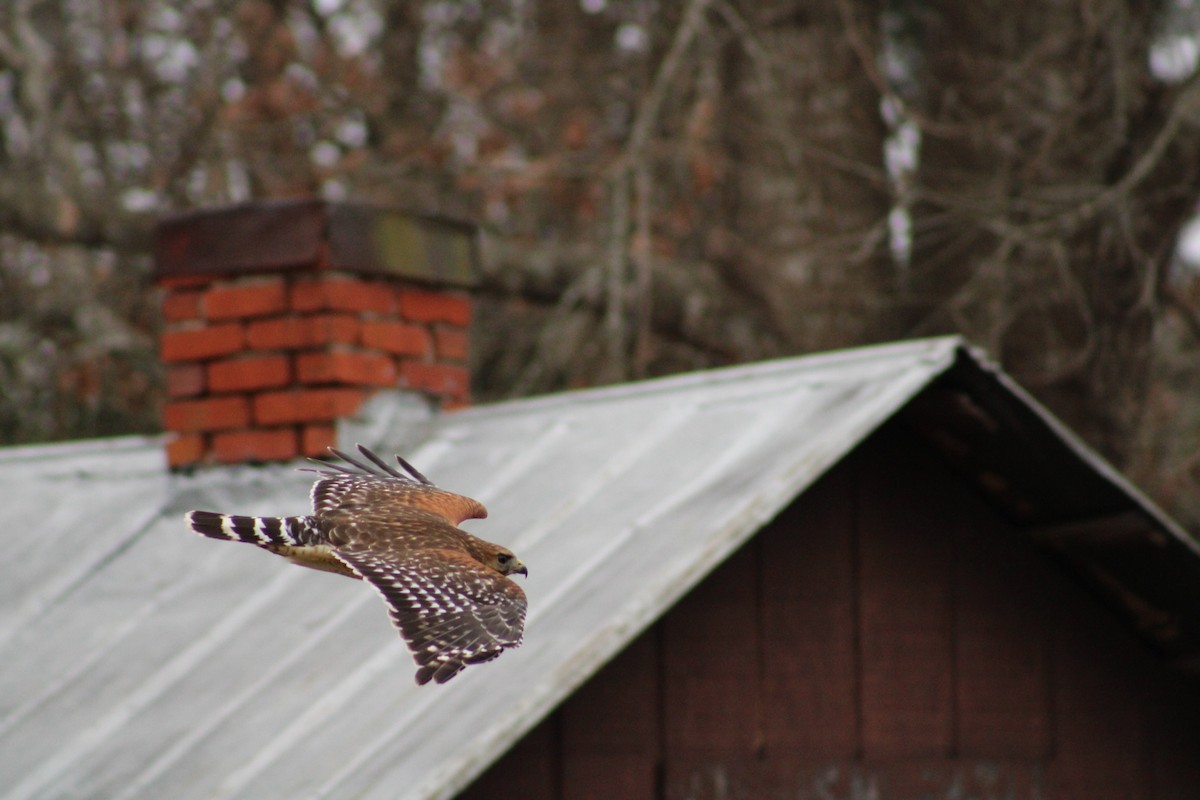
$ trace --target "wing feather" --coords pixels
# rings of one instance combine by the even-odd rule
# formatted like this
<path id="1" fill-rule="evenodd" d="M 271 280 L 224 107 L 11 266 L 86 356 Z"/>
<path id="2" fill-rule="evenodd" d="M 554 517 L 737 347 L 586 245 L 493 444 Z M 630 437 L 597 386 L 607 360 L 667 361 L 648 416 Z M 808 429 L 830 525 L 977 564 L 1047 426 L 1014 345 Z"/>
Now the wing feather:
<path id="1" fill-rule="evenodd" d="M 384 514 L 391 510 L 409 507 L 431 512 L 455 525 L 466 519 L 487 517 L 487 509 L 476 500 L 438 488 L 408 462 L 396 455 L 397 462 L 410 474 L 402 473 L 364 446 L 358 444 L 358 450 L 370 463 L 331 447 L 330 452 L 345 463 L 312 459 L 321 469 L 301 468 L 323 476 L 314 483 L 311 495 L 314 513 L 318 516 L 344 510 L 374 509 Z"/>
<path id="2" fill-rule="evenodd" d="M 429 549 L 397 562 L 388 553 L 364 545 L 336 549 L 333 554 L 375 588 L 388 607 L 390 618 L 408 645 L 418 666 L 417 683 L 448 681 L 468 664 L 482 663 L 498 656 L 503 650 L 521 645 L 527 603 L 523 590 L 512 581 L 472 560 L 468 554 L 448 549 Z"/>

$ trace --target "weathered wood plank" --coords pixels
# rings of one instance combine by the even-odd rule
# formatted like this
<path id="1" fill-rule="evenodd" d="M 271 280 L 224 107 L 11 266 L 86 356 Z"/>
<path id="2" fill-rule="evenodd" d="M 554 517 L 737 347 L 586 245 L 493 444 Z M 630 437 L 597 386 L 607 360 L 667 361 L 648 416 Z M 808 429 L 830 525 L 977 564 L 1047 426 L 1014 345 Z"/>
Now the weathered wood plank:
<path id="1" fill-rule="evenodd" d="M 947 480 L 939 496 L 962 517 L 956 528 L 957 540 L 955 571 L 955 627 L 957 747 L 960 755 L 987 758 L 1045 758 L 1051 751 L 1049 636 L 1042 583 L 1055 577 L 1022 532 L 1002 522 L 991 509 L 958 482 Z"/>
<path id="2" fill-rule="evenodd" d="M 855 644 L 856 602 L 854 539 L 852 535 L 853 465 L 843 462 L 821 480 L 760 535 L 762 575 L 763 676 L 765 744 L 768 750 L 802 753 L 805 757 L 852 758 L 860 746 L 857 709 L 859 668 Z"/>
<path id="3" fill-rule="evenodd" d="M 894 429 L 885 429 L 865 443 L 859 452 L 858 530 L 861 625 L 863 751 L 868 759 L 950 755 L 953 746 L 954 726 L 952 570 L 955 520 L 947 515 L 941 501 L 933 502 L 930 471 L 935 468 L 926 453 L 908 437 L 899 437 Z"/>
<path id="4" fill-rule="evenodd" d="M 561 709 L 561 750 L 564 800 L 619 798 L 654 800 L 656 793 L 656 768 L 661 752 L 661 733 L 657 628 L 644 633 L 565 702 Z"/>
<path id="5" fill-rule="evenodd" d="M 756 551 L 751 545 L 738 551 L 681 601 L 662 621 L 664 644 L 665 745 L 669 753 L 695 752 L 752 753 L 762 744 L 761 724 L 758 626 L 756 622 Z"/>

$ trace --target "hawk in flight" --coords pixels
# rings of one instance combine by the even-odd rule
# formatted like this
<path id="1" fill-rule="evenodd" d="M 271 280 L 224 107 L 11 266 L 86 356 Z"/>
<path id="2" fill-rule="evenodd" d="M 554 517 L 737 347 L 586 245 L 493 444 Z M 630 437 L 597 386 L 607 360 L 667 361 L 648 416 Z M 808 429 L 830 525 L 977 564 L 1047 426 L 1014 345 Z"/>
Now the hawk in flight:
<path id="1" fill-rule="evenodd" d="M 383 597 L 391 618 L 415 656 L 417 684 L 445 683 L 467 665 L 482 663 L 521 643 L 527 604 L 523 590 L 507 576 L 529 573 L 509 549 L 478 539 L 457 526 L 465 519 L 487 517 L 485 506 L 475 500 L 440 489 L 398 455 L 400 471 L 360 444 L 357 448 L 370 464 L 330 447 L 330 451 L 346 464 L 314 460 L 322 469 L 306 469 L 321 475 L 311 490 L 313 513 L 307 516 L 251 517 L 192 510 L 186 517 L 192 530 L 207 537 L 250 543 L 304 566 L 367 581 Z"/>

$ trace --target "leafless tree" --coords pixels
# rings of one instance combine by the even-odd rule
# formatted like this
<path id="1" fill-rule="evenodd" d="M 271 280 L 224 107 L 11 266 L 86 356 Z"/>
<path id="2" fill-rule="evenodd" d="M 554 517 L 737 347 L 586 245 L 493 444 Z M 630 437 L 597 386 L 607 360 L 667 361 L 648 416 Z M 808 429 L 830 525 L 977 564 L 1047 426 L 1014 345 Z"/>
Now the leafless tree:
<path id="1" fill-rule="evenodd" d="M 1057 0 L 1013 10 L 1004 4 L 862 0 L 722 0 L 463 3 L 432 0 L 16 0 L 0 6 L 0 438 L 10 441 L 153 429 L 156 424 L 155 317 L 147 243 L 155 218 L 166 211 L 249 199 L 315 195 L 470 215 L 485 225 L 487 254 L 474 356 L 477 395 L 485 399 L 905 337 L 960 330 L 982 344 L 1091 441 L 1172 501 L 1200 482 L 1200 410 L 1187 412 L 1195 387 L 1200 291 L 1170 269 L 1178 232 L 1193 213 L 1199 188 L 1196 65 L 1156 73 L 1149 58 L 1165 37 L 1195 43 L 1195 23 L 1173 2 Z"/>

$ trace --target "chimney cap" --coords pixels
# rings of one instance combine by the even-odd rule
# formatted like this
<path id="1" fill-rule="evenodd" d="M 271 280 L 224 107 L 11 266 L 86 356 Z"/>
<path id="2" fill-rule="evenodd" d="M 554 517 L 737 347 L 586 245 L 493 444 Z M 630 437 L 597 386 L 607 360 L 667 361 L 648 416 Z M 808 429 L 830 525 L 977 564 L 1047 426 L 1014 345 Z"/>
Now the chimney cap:
<path id="1" fill-rule="evenodd" d="M 318 268 L 369 275 L 398 277 L 438 286 L 474 287 L 479 281 L 477 225 L 467 220 L 370 205 L 310 200 L 257 201 L 166 216 L 156 227 L 154 247 L 158 278 L 182 276 L 256 274 Z"/>

